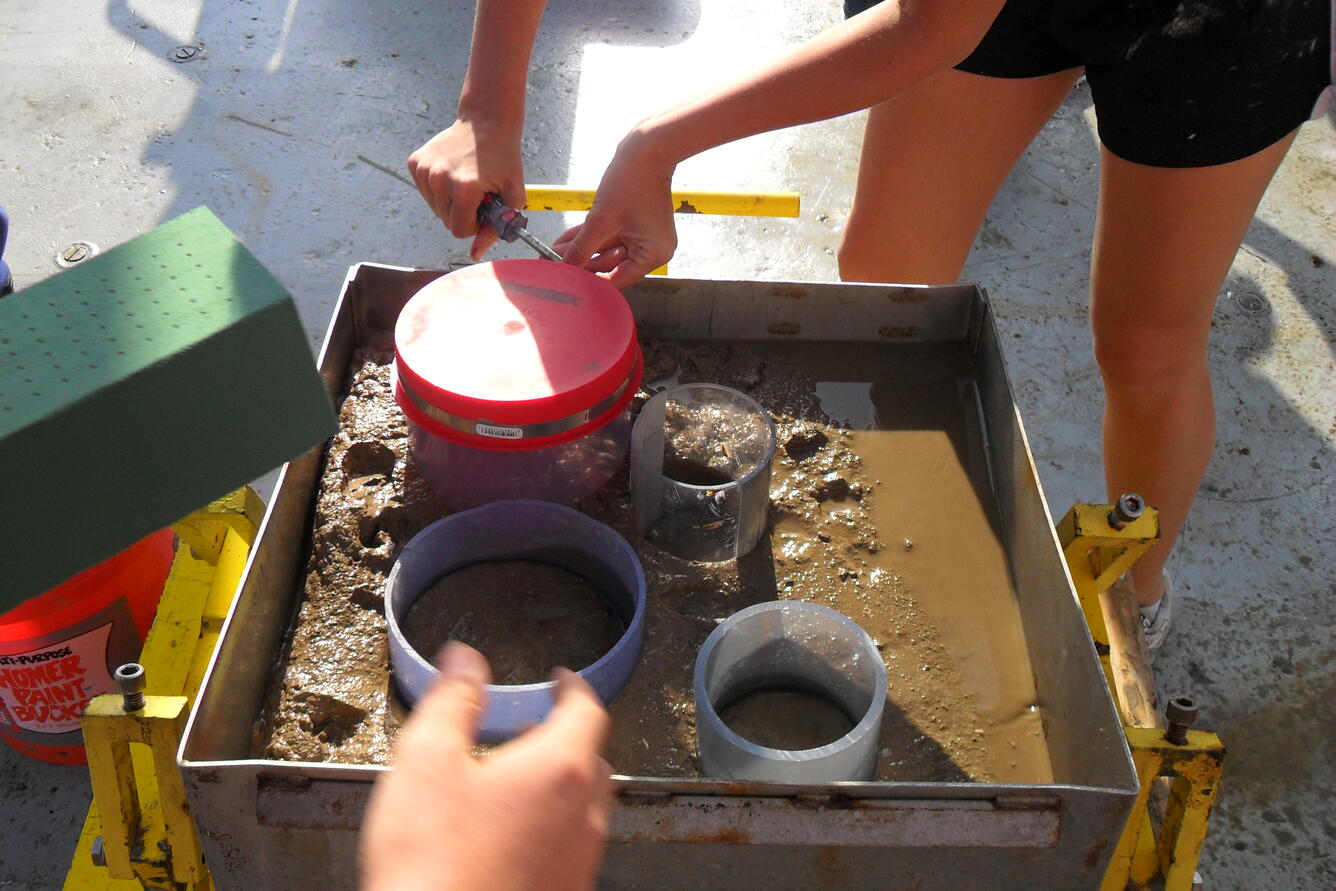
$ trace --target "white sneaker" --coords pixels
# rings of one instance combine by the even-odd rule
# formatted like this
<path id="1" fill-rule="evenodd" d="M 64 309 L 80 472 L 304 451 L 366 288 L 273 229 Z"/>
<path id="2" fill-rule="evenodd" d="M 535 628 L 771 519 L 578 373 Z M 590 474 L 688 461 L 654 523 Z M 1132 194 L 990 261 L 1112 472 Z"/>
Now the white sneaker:
<path id="1" fill-rule="evenodd" d="M 1162 645 L 1169 632 L 1172 616 L 1173 587 L 1171 578 L 1167 570 L 1162 572 L 1164 591 L 1162 597 L 1155 606 L 1159 607 L 1155 612 L 1153 618 L 1149 618 L 1143 610 L 1142 617 L 1143 630 L 1149 650 L 1154 651 Z"/>

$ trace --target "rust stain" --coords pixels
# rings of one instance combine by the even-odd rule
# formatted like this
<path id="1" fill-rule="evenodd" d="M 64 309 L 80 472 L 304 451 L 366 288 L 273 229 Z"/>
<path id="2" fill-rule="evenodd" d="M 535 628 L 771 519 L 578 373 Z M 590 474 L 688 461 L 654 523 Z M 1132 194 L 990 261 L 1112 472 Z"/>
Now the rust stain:
<path id="1" fill-rule="evenodd" d="M 1223 747 L 1215 749 L 1205 750 L 1190 758 L 1180 761 L 1175 765 L 1177 773 L 1199 789 L 1209 790 L 1211 786 L 1221 775 L 1225 753 Z"/>
<path id="2" fill-rule="evenodd" d="M 664 831 L 652 834 L 648 834 L 638 832 L 616 837 L 613 841 L 633 841 L 690 843 L 752 844 L 752 839 L 749 834 L 733 828 L 728 828 L 712 833 L 690 833 L 678 836 Z"/>
<path id="3" fill-rule="evenodd" d="M 699 214 L 700 212 L 689 202 L 683 199 L 675 210 L 676 213 L 691 214 Z"/>
<path id="4" fill-rule="evenodd" d="M 751 781 L 739 780 L 724 781 L 719 784 L 726 795 L 732 796 L 753 797 L 773 794 L 773 788 L 769 785 Z"/>
<path id="5" fill-rule="evenodd" d="M 818 849 L 818 854 L 821 870 L 820 887 L 833 889 L 850 887 L 852 883 L 845 864 L 841 860 L 838 848 L 826 846 Z"/>
<path id="6" fill-rule="evenodd" d="M 907 339 L 917 337 L 921 332 L 920 326 L 896 326 L 884 325 L 878 328 L 879 335 L 884 338 L 897 339 Z"/>
<path id="7" fill-rule="evenodd" d="M 734 828 L 727 828 L 715 833 L 695 834 L 684 837 L 682 841 L 693 842 L 740 844 L 751 844 L 751 836 Z"/>
<path id="8" fill-rule="evenodd" d="M 1108 840 L 1104 839 L 1099 841 L 1088 850 L 1084 860 L 1085 866 L 1087 870 L 1093 870 L 1099 862 L 1102 855 L 1108 844 Z"/>
<path id="9" fill-rule="evenodd" d="M 801 331 L 801 327 L 795 322 L 789 321 L 772 323 L 767 326 L 767 331 L 772 334 L 778 335 L 789 336 L 796 335 Z"/>
<path id="10" fill-rule="evenodd" d="M 914 290 L 896 290 L 887 292 L 887 297 L 890 301 L 898 303 L 921 303 L 929 301 L 931 297 L 930 293 L 925 290 Z"/>
<path id="11" fill-rule="evenodd" d="M 868 808 L 873 806 L 870 802 L 854 798 L 848 795 L 835 793 L 836 794 L 822 794 L 813 796 L 799 795 L 790 800 L 796 808 L 831 810 L 844 810 L 856 808 Z"/>
<path id="12" fill-rule="evenodd" d="M 770 296 L 780 297 L 784 297 L 792 299 L 805 299 L 809 294 L 808 289 L 802 287 L 792 286 L 775 286 L 770 289 Z"/>

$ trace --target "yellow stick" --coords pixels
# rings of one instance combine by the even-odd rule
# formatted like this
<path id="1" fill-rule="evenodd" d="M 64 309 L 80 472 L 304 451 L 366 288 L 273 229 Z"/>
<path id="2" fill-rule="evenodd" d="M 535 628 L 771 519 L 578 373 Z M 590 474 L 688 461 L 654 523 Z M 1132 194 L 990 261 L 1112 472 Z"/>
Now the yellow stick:
<path id="1" fill-rule="evenodd" d="M 673 191 L 672 198 L 676 213 L 776 217 L 798 217 L 800 210 L 800 194 L 792 192 L 754 193 L 692 191 Z M 595 195 L 595 190 L 552 185 L 526 185 L 528 201 L 527 210 L 562 211 L 586 211 L 591 208 Z"/>

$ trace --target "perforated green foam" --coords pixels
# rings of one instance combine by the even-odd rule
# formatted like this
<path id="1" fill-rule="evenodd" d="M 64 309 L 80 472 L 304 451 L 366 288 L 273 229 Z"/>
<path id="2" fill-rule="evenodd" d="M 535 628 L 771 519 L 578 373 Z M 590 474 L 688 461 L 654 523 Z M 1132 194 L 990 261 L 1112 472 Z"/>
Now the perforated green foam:
<path id="1" fill-rule="evenodd" d="M 200 208 L 43 282 L 0 300 L 0 612 L 46 589 L 269 470 L 333 434 L 337 424 L 290 295 L 208 209 Z"/>

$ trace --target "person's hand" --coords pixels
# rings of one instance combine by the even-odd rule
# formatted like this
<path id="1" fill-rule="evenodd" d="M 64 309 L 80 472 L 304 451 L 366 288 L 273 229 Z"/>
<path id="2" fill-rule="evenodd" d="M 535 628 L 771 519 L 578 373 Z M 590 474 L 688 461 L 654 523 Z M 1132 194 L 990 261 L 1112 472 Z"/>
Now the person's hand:
<path id="1" fill-rule="evenodd" d="M 518 128 L 489 121 L 475 122 L 461 119 L 434 137 L 410 155 L 407 163 L 408 169 L 425 201 L 453 235 L 459 238 L 474 236 L 469 255 L 476 261 L 499 239 L 490 226 L 480 226 L 477 219 L 478 209 L 486 193 L 499 193 L 505 205 L 521 210 L 527 202 Z"/>
<path id="2" fill-rule="evenodd" d="M 487 662 L 477 651 L 453 641 L 438 656 L 441 677 L 418 704 L 396 740 L 394 766 L 375 786 L 361 833 L 360 856 L 364 889 L 511 889 L 592 887 L 602 857 L 613 790 L 609 767 L 598 754 L 609 729 L 609 718 L 589 685 L 572 671 L 556 670 L 555 706 L 543 723 L 476 760 L 469 755 L 485 705 L 484 685 L 491 679 Z"/>
<path id="3" fill-rule="evenodd" d="M 593 205 L 585 221 L 562 234 L 552 245 L 566 262 L 597 272 L 619 289 L 624 289 L 670 259 L 677 245 L 671 194 L 672 166 L 656 161 L 638 147 L 633 137 L 628 137 L 621 145 L 600 182 Z"/>

